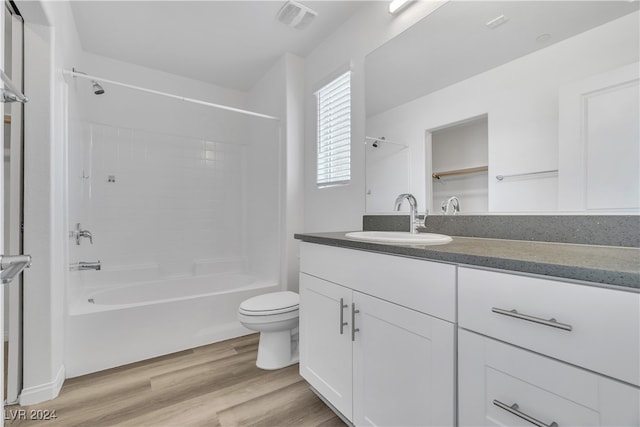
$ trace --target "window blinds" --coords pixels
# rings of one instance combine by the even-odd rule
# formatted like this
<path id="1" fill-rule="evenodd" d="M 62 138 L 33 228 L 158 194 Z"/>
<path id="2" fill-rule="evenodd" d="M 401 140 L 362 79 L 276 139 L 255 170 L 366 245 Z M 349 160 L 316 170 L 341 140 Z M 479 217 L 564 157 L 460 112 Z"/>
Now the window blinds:
<path id="1" fill-rule="evenodd" d="M 351 131 L 351 107 L 350 72 L 347 72 L 320 89 L 316 94 L 317 100 L 318 134 L 317 139 L 317 183 L 319 187 L 348 183 L 350 179 Z"/>

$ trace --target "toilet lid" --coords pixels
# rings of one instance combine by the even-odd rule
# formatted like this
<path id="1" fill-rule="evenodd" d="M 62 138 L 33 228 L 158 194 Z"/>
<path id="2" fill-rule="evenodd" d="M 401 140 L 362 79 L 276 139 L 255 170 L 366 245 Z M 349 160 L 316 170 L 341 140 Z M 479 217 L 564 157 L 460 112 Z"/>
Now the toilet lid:
<path id="1" fill-rule="evenodd" d="M 299 305 L 299 295 L 296 293 L 288 291 L 264 294 L 250 298 L 240 304 L 239 311 L 245 314 L 252 315 L 276 314 L 290 312 L 298 309 Z"/>

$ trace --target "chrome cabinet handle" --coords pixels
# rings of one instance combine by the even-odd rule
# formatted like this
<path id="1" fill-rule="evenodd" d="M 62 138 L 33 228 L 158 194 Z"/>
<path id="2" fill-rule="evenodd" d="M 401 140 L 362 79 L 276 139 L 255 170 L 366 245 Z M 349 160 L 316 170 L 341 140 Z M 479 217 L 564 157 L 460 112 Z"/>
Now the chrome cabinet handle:
<path id="1" fill-rule="evenodd" d="M 342 297 L 340 300 L 340 334 L 342 335 L 344 332 L 344 326 L 348 325 L 348 322 L 344 322 L 344 309 L 348 307 L 348 305 L 344 304 L 344 300 Z"/>
<path id="2" fill-rule="evenodd" d="M 555 421 L 550 423 L 551 424 L 546 424 L 543 422 L 520 411 L 519 406 L 516 402 L 510 406 L 509 406 L 499 401 L 494 399 L 493 404 L 498 407 L 538 427 L 558 427 L 558 425 Z"/>
<path id="3" fill-rule="evenodd" d="M 355 328 L 355 315 L 358 313 L 360 313 L 360 310 L 357 310 L 355 307 L 355 303 L 352 303 L 352 314 L 351 318 L 352 322 L 352 341 L 355 341 L 355 333 L 360 331 L 360 329 L 359 328 Z"/>
<path id="4" fill-rule="evenodd" d="M 572 331 L 572 326 L 568 324 L 564 324 L 559 322 L 554 318 L 548 319 L 544 319 L 520 313 L 514 309 L 510 310 L 506 310 L 494 307 L 490 310 L 494 313 L 516 318 L 519 319 L 536 323 L 551 327 L 560 329 L 568 331 Z"/>

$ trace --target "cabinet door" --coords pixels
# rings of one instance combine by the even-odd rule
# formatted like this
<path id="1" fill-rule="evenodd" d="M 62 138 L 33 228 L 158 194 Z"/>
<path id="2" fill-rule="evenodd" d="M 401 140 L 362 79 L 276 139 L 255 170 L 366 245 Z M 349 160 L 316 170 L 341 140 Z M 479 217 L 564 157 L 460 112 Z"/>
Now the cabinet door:
<path id="1" fill-rule="evenodd" d="M 640 396 L 638 388 L 550 358 L 464 330 L 459 330 L 458 339 L 459 371 L 459 426 L 529 426 L 533 423 L 525 420 L 527 416 L 538 421 L 538 425 L 581 426 L 631 426 L 640 424 L 639 406 Z"/>
<path id="2" fill-rule="evenodd" d="M 352 291 L 336 284 L 302 273 L 300 277 L 300 374 L 332 405 L 348 419 L 352 420 L 352 346 L 350 332 L 351 321 L 350 312 Z"/>
<path id="3" fill-rule="evenodd" d="M 353 346 L 354 391 L 354 425 L 397 426 L 427 426 L 432 425 L 445 426 L 454 424 L 454 325 L 436 318 L 354 291 L 353 296 L 356 311 L 355 326 L 358 330 L 355 334 Z"/>

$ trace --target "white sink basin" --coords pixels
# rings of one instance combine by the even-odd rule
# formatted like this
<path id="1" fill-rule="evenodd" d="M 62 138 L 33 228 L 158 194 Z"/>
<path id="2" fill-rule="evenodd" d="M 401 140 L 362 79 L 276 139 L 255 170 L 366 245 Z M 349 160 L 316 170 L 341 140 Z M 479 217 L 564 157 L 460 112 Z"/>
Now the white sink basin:
<path id="1" fill-rule="evenodd" d="M 346 233 L 345 237 L 355 240 L 371 242 L 405 244 L 432 245 L 445 244 L 451 242 L 452 238 L 445 235 L 429 233 L 420 233 L 414 234 L 407 232 L 372 231 L 361 231 L 359 232 L 354 232 Z"/>

